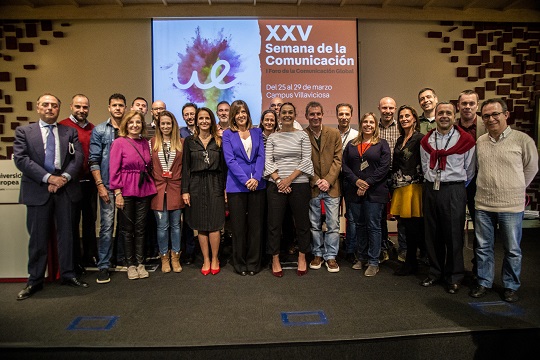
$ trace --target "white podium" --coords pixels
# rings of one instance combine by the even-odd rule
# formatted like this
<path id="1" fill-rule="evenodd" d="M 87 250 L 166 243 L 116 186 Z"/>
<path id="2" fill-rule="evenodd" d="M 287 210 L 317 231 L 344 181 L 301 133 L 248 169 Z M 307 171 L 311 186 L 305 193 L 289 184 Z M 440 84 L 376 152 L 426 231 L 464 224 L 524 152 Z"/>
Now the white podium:
<path id="1" fill-rule="evenodd" d="M 28 274 L 27 268 L 28 254 L 28 245 L 29 237 L 26 226 L 26 206 L 18 203 L 20 185 L 21 173 L 16 167 L 13 160 L 0 160 L 0 282 L 3 279 L 20 279 L 26 281 Z"/>

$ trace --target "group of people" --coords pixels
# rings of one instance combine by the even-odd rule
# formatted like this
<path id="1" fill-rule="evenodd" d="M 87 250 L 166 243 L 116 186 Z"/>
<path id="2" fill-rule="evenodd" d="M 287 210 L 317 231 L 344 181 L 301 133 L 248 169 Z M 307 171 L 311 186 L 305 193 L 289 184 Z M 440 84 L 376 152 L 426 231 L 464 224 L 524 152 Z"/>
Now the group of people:
<path id="1" fill-rule="evenodd" d="M 468 294 L 474 297 L 484 296 L 494 283 L 494 231 L 499 226 L 505 253 L 502 269 L 503 299 L 517 302 L 521 267 L 520 239 L 526 189 L 538 171 L 538 154 L 533 139 L 508 126 L 509 111 L 503 99 L 484 100 L 478 116 L 479 96 L 472 89 L 461 92 L 457 104 L 438 100 L 434 90 L 426 87 L 417 94 L 423 112 L 420 116 L 411 105 L 397 106 L 395 100 L 386 96 L 379 101 L 379 117 L 371 111 L 360 116 L 357 132 L 351 125 L 353 106 L 344 102 L 336 105 L 337 128 L 323 125 L 324 109 L 318 101 L 309 102 L 305 109 L 306 129 L 298 123 L 295 104 L 275 98 L 261 116 L 257 128 L 244 101 L 220 102 L 214 110 L 188 102 L 181 110 L 186 126 L 180 128 L 174 114 L 159 99 L 151 105 L 152 123 L 145 123 L 149 103 L 143 98 L 136 98 L 129 109 L 122 93 L 109 96 L 110 119 L 96 126 L 88 121 L 89 99 L 80 93 L 72 97 L 70 117 L 57 123 L 61 100 L 49 93 L 37 98 L 38 123 L 16 128 L 13 159 L 23 174 L 20 201 L 28 207 L 29 255 L 29 280 L 16 299 L 23 300 L 42 289 L 47 259 L 47 244 L 55 220 L 62 283 L 82 288 L 89 285 L 78 277 L 77 268 L 94 255 L 97 259 L 97 284 L 110 282 L 109 270 L 115 257 L 123 259 L 130 280 L 150 277 L 144 263 L 149 231 L 155 231 L 162 272 L 182 272 L 181 251 L 187 252 L 185 263 L 193 262 L 195 231 L 203 260 L 200 272 L 205 275 L 220 273 L 219 249 L 227 211 L 232 232 L 232 265 L 239 276 L 254 275 L 261 271 L 267 253 L 272 276 L 284 276 L 280 260 L 283 238 L 292 230 L 298 252 L 297 276 L 325 266 L 329 273 L 340 272 L 337 256 L 340 246 L 340 211 L 344 209 L 347 222 L 344 249 L 355 270 L 364 270 L 364 276 L 375 276 L 389 252 L 387 220 L 388 212 L 398 221 L 398 254 L 402 264 L 394 273 L 402 277 L 418 272 L 417 250 L 429 260 L 429 276 L 421 282 L 422 287 L 443 283 L 448 293 L 458 293 L 464 276 L 463 238 L 467 206 L 474 221 L 475 235 L 473 270 L 477 283 Z M 96 206 L 98 196 L 100 207 L 99 241 L 95 235 Z M 119 234 L 113 236 L 117 211 Z M 155 230 L 148 226 L 149 214 L 155 221 Z M 82 214 L 82 236 L 78 233 Z"/>

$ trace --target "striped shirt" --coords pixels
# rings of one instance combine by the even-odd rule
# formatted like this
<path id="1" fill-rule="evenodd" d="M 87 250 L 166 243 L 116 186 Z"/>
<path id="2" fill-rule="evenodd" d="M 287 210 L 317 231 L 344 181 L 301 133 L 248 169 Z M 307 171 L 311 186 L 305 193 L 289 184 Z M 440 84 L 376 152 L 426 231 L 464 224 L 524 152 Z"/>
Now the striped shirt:
<path id="1" fill-rule="evenodd" d="M 169 171 L 170 167 L 173 163 L 175 159 L 176 155 L 176 150 L 171 150 L 170 140 L 165 140 L 162 146 L 162 150 L 161 150 L 157 152 L 160 163 L 163 170 L 164 171 Z M 151 153 L 153 149 L 151 147 Z M 150 145 L 150 140 L 149 143 Z"/>
<path id="2" fill-rule="evenodd" d="M 307 132 L 297 130 L 288 132 L 277 132 L 273 133 L 268 137 L 266 148 L 265 170 L 264 175 L 268 176 L 277 171 L 281 178 L 286 178 L 296 170 L 302 171 L 301 175 L 294 179 L 292 183 L 309 183 L 309 179 L 314 173 L 311 157 L 311 144 Z M 269 181 L 275 182 L 270 176 Z"/>
<path id="3" fill-rule="evenodd" d="M 394 118 L 388 127 L 383 126 L 382 122 L 379 122 L 380 134 L 380 138 L 386 140 L 388 143 L 390 148 L 391 160 L 390 164 L 392 164 L 393 158 L 393 154 L 396 142 L 400 135 L 397 123 Z"/>

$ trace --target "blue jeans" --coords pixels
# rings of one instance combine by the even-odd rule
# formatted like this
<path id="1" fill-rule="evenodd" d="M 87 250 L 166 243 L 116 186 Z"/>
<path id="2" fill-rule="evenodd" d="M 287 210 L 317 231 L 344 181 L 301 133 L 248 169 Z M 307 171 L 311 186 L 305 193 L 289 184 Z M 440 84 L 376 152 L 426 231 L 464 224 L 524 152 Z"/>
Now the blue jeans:
<path id="1" fill-rule="evenodd" d="M 320 192 L 318 196 L 310 200 L 310 206 L 309 215 L 311 226 L 311 232 L 313 244 L 312 251 L 313 255 L 323 257 L 325 261 L 336 258 L 339 248 L 339 211 L 340 197 L 331 197 L 325 192 Z M 324 203 L 325 213 L 326 233 L 323 235 L 322 226 L 321 199 Z"/>
<path id="2" fill-rule="evenodd" d="M 475 223 L 474 227 L 477 241 L 477 246 L 475 252 L 477 263 L 477 270 L 478 284 L 491 289 L 494 280 L 495 266 L 495 257 L 494 253 L 495 233 L 498 223 L 500 237 L 502 241 L 504 250 L 504 255 L 502 267 L 502 280 L 504 288 L 516 291 L 520 286 L 520 276 L 522 260 L 522 256 L 520 245 L 522 234 L 522 222 L 524 213 L 490 212 L 477 209 L 475 213 Z"/>
<path id="3" fill-rule="evenodd" d="M 168 211 L 165 207 L 163 211 L 154 210 L 157 228 L 157 239 L 160 255 L 165 255 L 169 249 L 169 228 L 170 230 L 170 234 L 171 250 L 179 254 L 181 247 L 181 240 L 180 221 L 181 209 L 172 210 Z"/>
<path id="4" fill-rule="evenodd" d="M 98 263 L 97 265 L 98 269 L 108 269 L 111 265 L 111 259 L 113 252 L 113 235 L 115 215 L 115 203 L 113 191 L 108 191 L 110 201 L 108 204 L 99 197 L 100 209 L 100 228 L 98 244 Z"/>
<path id="5" fill-rule="evenodd" d="M 355 222 L 356 228 L 357 240 L 359 253 L 357 258 L 362 262 L 366 262 L 372 266 L 378 266 L 381 247 L 381 214 L 386 205 L 381 203 L 372 203 L 365 200 L 361 203 L 350 203 L 350 208 L 352 212 L 352 216 Z"/>

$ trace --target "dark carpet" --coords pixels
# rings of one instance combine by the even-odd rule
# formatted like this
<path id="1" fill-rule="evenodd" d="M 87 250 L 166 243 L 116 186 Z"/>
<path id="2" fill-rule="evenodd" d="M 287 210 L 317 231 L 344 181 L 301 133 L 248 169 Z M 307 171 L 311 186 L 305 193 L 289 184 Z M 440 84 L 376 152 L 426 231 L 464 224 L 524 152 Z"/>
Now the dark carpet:
<path id="1" fill-rule="evenodd" d="M 95 282 L 96 272 L 89 272 L 83 277 L 91 286 L 87 289 L 76 289 L 55 283 L 46 283 L 44 289 L 25 301 L 16 301 L 16 296 L 24 284 L 0 283 L 0 347 L 4 358 L 72 358 L 85 359 L 162 358 L 216 359 L 253 358 L 304 359 L 311 354 L 333 358 L 354 359 L 455 359 L 506 358 L 519 359 L 540 344 L 540 229 L 524 229 L 522 283 L 519 302 L 510 305 L 501 300 L 500 270 L 502 258 L 502 243 L 496 246 L 496 286 L 485 298 L 475 299 L 468 296 L 468 286 L 472 285 L 470 273 L 457 295 L 447 294 L 442 285 L 424 288 L 418 284 L 426 275 L 427 267 L 415 276 L 397 277 L 392 274 L 398 263 L 395 259 L 385 262 L 376 276 L 369 278 L 342 259 L 338 259 L 341 269 L 340 273 L 329 273 L 324 266 L 319 270 L 310 270 L 306 276 L 298 277 L 295 270 L 284 270 L 284 278 L 274 278 L 267 268 L 254 277 L 237 275 L 230 264 L 225 264 L 218 275 L 202 276 L 199 271 L 201 263 L 185 266 L 181 274 L 152 272 L 148 279 L 128 280 L 125 272 L 114 272 L 110 283 L 101 285 Z M 471 249 L 465 249 L 466 267 L 470 269 Z"/>

